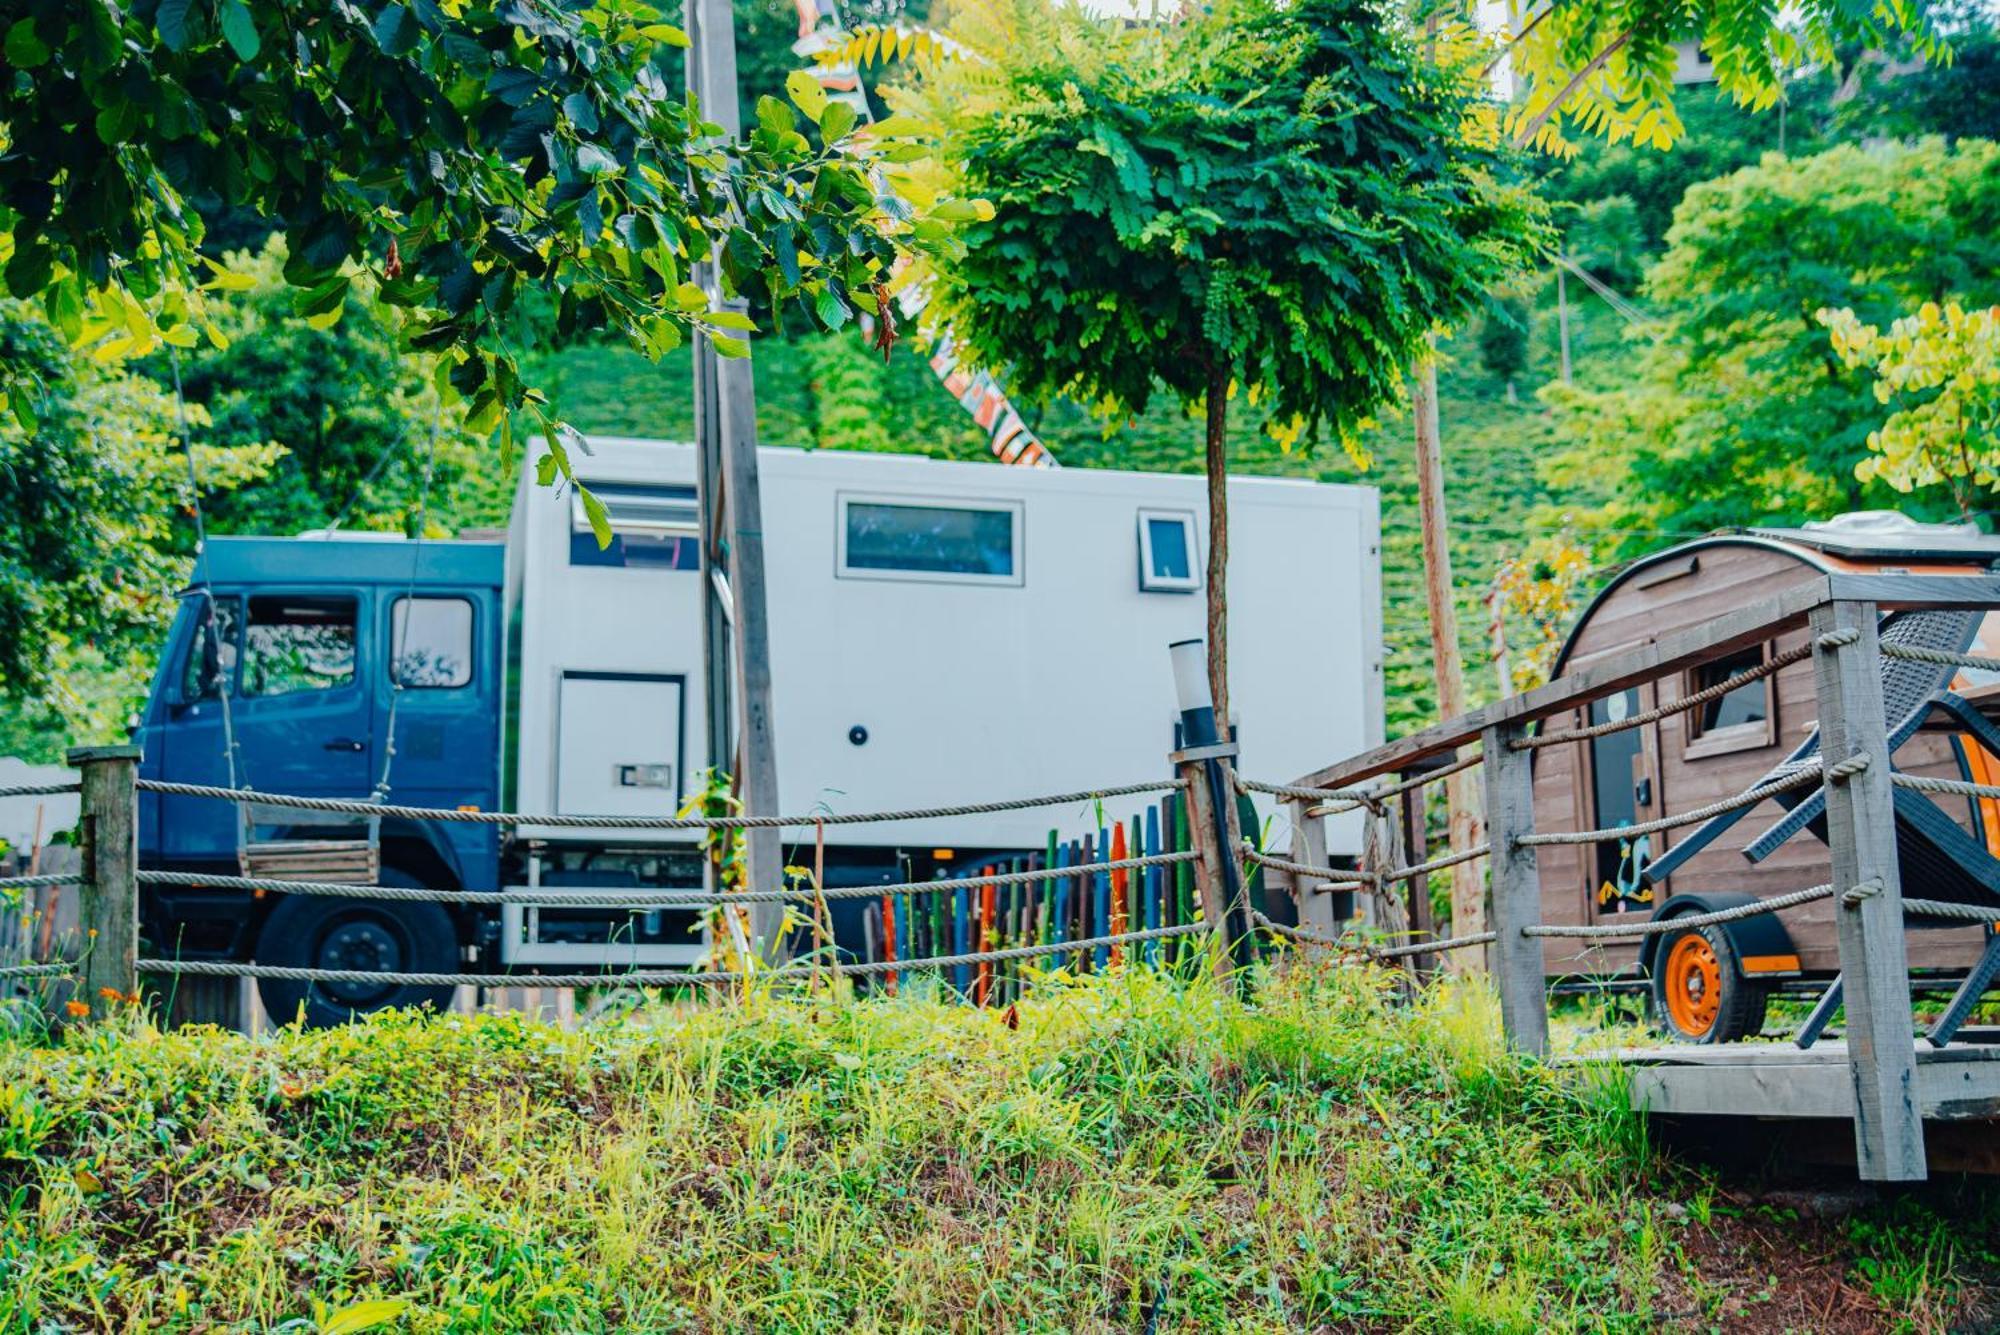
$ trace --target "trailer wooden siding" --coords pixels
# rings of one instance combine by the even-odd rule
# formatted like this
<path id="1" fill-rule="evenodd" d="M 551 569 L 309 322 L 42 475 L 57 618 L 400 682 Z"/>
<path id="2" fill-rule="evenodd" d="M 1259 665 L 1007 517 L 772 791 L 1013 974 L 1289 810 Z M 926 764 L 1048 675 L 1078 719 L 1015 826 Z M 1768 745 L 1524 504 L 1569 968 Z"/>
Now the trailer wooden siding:
<path id="1" fill-rule="evenodd" d="M 1705 539 L 1646 558 L 1624 572 L 1584 611 L 1553 668 L 1558 676 L 1616 656 L 1832 573 L 1985 574 L 1983 567 L 1960 562 L 1855 560 L 1763 537 Z M 1654 891 L 1652 901 L 1623 912 L 1598 910 L 1597 850 L 1590 846 L 1551 846 L 1538 849 L 1543 921 L 1570 925 L 1640 921 L 1674 894 L 1741 892 L 1770 897 L 1824 882 L 1828 868 L 1826 846 L 1807 832 L 1796 836 L 1759 865 L 1742 853 L 1781 813 L 1768 802 L 1725 832 Z M 1703 806 L 1744 790 L 1792 752 L 1815 727 L 1817 708 L 1812 662 L 1789 664 L 1768 679 L 1768 725 L 1761 743 L 1745 734 L 1722 739 L 1692 737 L 1699 711 L 1680 712 L 1638 730 L 1650 800 L 1634 803 L 1637 822 Z M 1584 741 L 1535 752 L 1535 824 L 1537 829 L 1584 829 L 1598 826 L 1590 742 Z M 1636 974 L 1639 944 L 1546 939 L 1544 963 L 1548 976 Z M 1804 975 L 1827 975 L 1839 969 L 1832 900 L 1807 905 L 1786 915 Z M 1919 969 L 1966 968 L 1979 954 L 1982 928 L 1926 930 L 1911 937 L 1911 965 Z M 1909 773 L 1950 778 L 1968 777 L 1952 734 L 1921 731 L 1897 752 L 1898 767 Z M 1688 672 L 1635 687 L 1639 712 L 1682 698 L 1695 688 Z M 1779 634 L 1764 646 L 1767 657 L 1805 645 L 1810 632 L 1803 626 Z M 1942 797 L 1939 807 L 1969 830 L 1975 827 L 1974 804 Z M 1582 708 L 1549 718 L 1543 727 L 1555 732 L 1587 724 Z M 1691 826 L 1652 836 L 1656 856 L 1700 827 Z"/>

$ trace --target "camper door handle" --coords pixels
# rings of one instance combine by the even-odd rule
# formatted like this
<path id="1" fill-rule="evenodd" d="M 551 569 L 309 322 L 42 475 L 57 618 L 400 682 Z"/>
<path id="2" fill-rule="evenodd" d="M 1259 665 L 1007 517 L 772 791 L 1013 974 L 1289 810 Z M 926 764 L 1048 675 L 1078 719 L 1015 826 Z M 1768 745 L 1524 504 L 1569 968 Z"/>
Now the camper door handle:
<path id="1" fill-rule="evenodd" d="M 366 743 L 360 740 L 345 738 L 338 738 L 326 742 L 323 749 L 330 751 L 338 751 L 359 753 L 366 750 Z"/>

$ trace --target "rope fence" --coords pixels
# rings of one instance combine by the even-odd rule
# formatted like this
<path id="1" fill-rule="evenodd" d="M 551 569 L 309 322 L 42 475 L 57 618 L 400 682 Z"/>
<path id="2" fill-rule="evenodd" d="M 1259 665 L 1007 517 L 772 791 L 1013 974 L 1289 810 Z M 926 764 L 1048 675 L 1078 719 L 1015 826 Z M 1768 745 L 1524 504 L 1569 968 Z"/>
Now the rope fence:
<path id="1" fill-rule="evenodd" d="M 1379 874 L 1380 883 L 1387 885 L 1428 875 L 1433 872 L 1491 855 L 1491 846 L 1484 843 L 1415 865 L 1396 869 Z"/>
<path id="2" fill-rule="evenodd" d="M 766 902 L 801 902 L 951 892 L 1056 880 L 1065 877 L 1188 863 L 1200 858 L 1196 851 L 1186 850 L 1082 864 L 927 881 L 812 888 L 710 892 L 668 888 L 649 892 L 582 887 L 548 886 L 497 891 L 469 891 L 233 876 L 219 874 L 141 870 L 136 873 L 138 884 L 257 891 L 270 893 L 485 906 L 534 905 L 567 908 L 699 909 L 718 905 Z"/>
<path id="3" fill-rule="evenodd" d="M 1348 937 L 1336 938 L 1273 920 L 1261 912 L 1253 910 L 1252 918 L 1259 927 L 1274 935 L 1305 943 L 1356 952 L 1375 960 L 1393 959 L 1416 955 L 1447 952 L 1472 946 L 1490 944 L 1498 939 L 1497 933 L 1490 931 L 1449 938 L 1391 946 L 1382 946 Z"/>
<path id="4" fill-rule="evenodd" d="M 1513 842 L 1519 846 L 1555 846 L 1584 845 L 1633 838 L 1707 820 L 1730 811 L 1755 805 L 1774 795 L 1822 781 L 1825 768 L 1815 760 L 1794 773 L 1768 783 L 1753 787 L 1731 797 L 1678 814 L 1626 826 L 1570 832 L 1555 832 L 1520 835 Z"/>
<path id="5" fill-rule="evenodd" d="M 1311 878 L 1315 878 L 1338 885 L 1367 886 L 1375 884 L 1377 879 L 1374 873 L 1352 869 L 1341 869 L 1297 862 L 1262 853 L 1249 841 L 1245 839 L 1240 846 L 1245 860 L 1253 864 Z"/>
<path id="6" fill-rule="evenodd" d="M 1758 917 L 1830 897 L 1835 892 L 1830 884 L 1821 885 L 1745 905 L 1706 913 L 1685 915 L 1630 925 L 1562 925 L 1540 924 L 1522 928 L 1523 935 L 1533 938 L 1583 939 L 1637 939 Z"/>
<path id="7" fill-rule="evenodd" d="M 2000 799 L 2000 786 L 1907 774 L 1899 772 L 1891 774 L 1891 782 L 1895 786 L 1915 791 L 1946 795 Z"/>
<path id="8" fill-rule="evenodd" d="M 63 961 L 46 963 L 36 963 L 0 966 L 0 980 L 17 978 L 70 975 L 76 971 L 76 965 Z"/>
<path id="9" fill-rule="evenodd" d="M 77 780 L 56 783 L 21 785 L 0 787 L 0 799 L 65 795 L 81 793 L 81 785 Z"/>
<path id="10" fill-rule="evenodd" d="M 987 814 L 1088 802 L 1112 797 L 1186 789 L 1187 780 L 1176 778 L 1016 799 L 891 811 L 780 816 L 751 815 L 650 817 L 531 814 L 404 806 L 362 800 L 313 797 L 144 779 L 136 781 L 140 791 L 325 813 L 438 822 L 577 829 L 724 829 L 812 827 L 925 820 Z"/>
<path id="11" fill-rule="evenodd" d="M 1774 655 L 1758 667 L 1744 670 L 1722 681 L 1659 706 L 1613 721 L 1589 726 L 1538 734 L 1517 739 L 1510 744 L 1514 750 L 1529 750 L 1608 735 L 1656 722 L 1721 698 L 1742 685 L 1770 676 L 1790 665 L 1811 658 L 1816 649 L 1842 647 L 1857 642 L 1859 630 L 1847 628 L 1825 634 L 1808 643 Z"/>
<path id="12" fill-rule="evenodd" d="M 83 885 L 86 879 L 78 873 L 0 877 L 0 891 Z"/>
<path id="13" fill-rule="evenodd" d="M 429 987 L 437 986 L 513 987 L 688 986 L 749 981 L 787 981 L 827 975 L 862 976 L 914 972 L 1078 953 L 1211 931 L 1206 923 L 1193 923 L 1057 942 L 911 959 L 850 962 L 803 960 L 766 970 L 690 971 L 668 970 L 565 974 L 482 974 L 339 970 L 215 961 L 141 959 L 137 963 L 138 972 L 163 975 L 253 978 L 286 981 Z"/>
<path id="14" fill-rule="evenodd" d="M 2000 659 L 1933 649 L 1884 641 L 1878 646 L 1882 656 L 1948 666 L 1955 666 L 1985 671 L 2000 672 Z"/>

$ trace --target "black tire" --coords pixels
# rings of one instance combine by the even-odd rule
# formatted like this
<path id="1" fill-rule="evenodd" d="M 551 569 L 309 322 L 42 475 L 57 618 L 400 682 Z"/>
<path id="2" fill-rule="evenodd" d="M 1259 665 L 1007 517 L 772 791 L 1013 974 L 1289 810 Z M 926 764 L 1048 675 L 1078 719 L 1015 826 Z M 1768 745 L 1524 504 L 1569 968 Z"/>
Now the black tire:
<path id="1" fill-rule="evenodd" d="M 1711 925 L 1666 933 L 1653 959 L 1649 996 L 1655 1026 L 1672 1041 L 1693 1044 L 1731 1043 L 1760 1033 L 1763 1026 L 1768 998 L 1767 987 L 1744 976 L 1734 942 L 1724 927 Z"/>
<path id="2" fill-rule="evenodd" d="M 436 903 L 307 897 L 285 897 L 269 915 L 258 937 L 256 962 L 289 967 L 357 969 L 386 972 L 454 973 L 460 969 L 458 935 L 450 915 Z M 273 1022 L 282 1025 L 301 1019 L 308 1028 L 329 1028 L 388 1008 L 449 1008 L 453 987 L 305 982 L 259 978 L 259 995 Z M 385 868 L 383 884 L 414 884 L 413 879 Z"/>

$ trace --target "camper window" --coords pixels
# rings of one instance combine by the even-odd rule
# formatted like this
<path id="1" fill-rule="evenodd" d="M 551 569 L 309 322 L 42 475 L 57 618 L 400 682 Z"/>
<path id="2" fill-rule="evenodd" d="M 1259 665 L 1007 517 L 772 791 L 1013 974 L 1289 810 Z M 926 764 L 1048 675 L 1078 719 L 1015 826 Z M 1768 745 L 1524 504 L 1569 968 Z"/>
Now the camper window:
<path id="1" fill-rule="evenodd" d="M 1775 744 L 1776 738 L 1772 675 L 1751 680 L 1688 712 L 1686 757 L 1693 758 L 1756 749 Z M 1762 666 L 1767 659 L 1769 645 L 1760 645 L 1695 667 L 1686 674 L 1685 691 L 1692 693 L 1719 685 L 1734 677 Z"/>
<path id="2" fill-rule="evenodd" d="M 396 598 L 391 614 L 392 640 L 391 681 L 402 687 L 421 689 L 450 689 L 466 686 L 472 679 L 473 605 L 464 598 L 428 597 L 406 598 Z"/>
<path id="3" fill-rule="evenodd" d="M 350 684 L 354 678 L 356 638 L 356 601 L 353 597 L 274 595 L 251 598 L 246 632 L 242 693 L 247 696 L 269 696 L 334 689 Z"/>
<path id="4" fill-rule="evenodd" d="M 941 504 L 841 495 L 842 518 L 839 533 L 838 573 L 847 577 L 1009 584 L 1022 584 L 1021 507 L 1018 502 L 956 502 Z"/>
<path id="5" fill-rule="evenodd" d="M 1180 511 L 1141 510 L 1138 514 L 1140 585 L 1143 591 L 1166 592 L 1192 592 L 1198 589 L 1200 581 L 1195 573 L 1195 521 L 1192 513 Z"/>
<path id="6" fill-rule="evenodd" d="M 612 532 L 610 544 L 600 548 L 580 495 L 572 494 L 570 565 L 685 570 L 699 568 L 699 513 L 695 488 L 686 486 L 642 486 L 626 484 L 587 483 L 590 492 L 604 505 Z"/>

